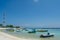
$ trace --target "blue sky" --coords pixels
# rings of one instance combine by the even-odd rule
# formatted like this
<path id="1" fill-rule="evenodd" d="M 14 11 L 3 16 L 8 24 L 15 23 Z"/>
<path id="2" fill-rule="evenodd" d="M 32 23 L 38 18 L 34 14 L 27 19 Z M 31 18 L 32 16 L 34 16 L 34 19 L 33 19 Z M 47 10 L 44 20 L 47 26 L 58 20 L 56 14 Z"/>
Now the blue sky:
<path id="1" fill-rule="evenodd" d="M 38 27 L 36 26 L 41 27 L 39 26 L 44 27 L 60 27 L 60 0 L 0 0 L 0 23 L 2 23 L 2 14 L 5 10 L 6 16 L 6 24 L 11 24 L 16 25 L 25 26 L 36 27 L 34 26 Z"/>

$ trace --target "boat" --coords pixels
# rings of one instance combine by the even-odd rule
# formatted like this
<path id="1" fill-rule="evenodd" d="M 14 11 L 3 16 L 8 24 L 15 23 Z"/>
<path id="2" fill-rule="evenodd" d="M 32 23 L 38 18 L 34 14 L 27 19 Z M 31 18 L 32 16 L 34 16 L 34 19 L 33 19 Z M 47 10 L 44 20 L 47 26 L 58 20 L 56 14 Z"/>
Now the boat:
<path id="1" fill-rule="evenodd" d="M 27 33 L 36 33 L 36 31 L 30 31 Z"/>
<path id="2" fill-rule="evenodd" d="M 31 31 L 27 32 L 30 33 L 35 33 L 37 32 Z"/>
<path id="3" fill-rule="evenodd" d="M 36 33 L 35 29 L 34 31 L 30 31 L 27 33 Z"/>
<path id="4" fill-rule="evenodd" d="M 48 30 L 37 30 L 37 32 L 48 32 Z"/>
<path id="5" fill-rule="evenodd" d="M 33 31 L 28 31 L 28 33 L 36 33 L 36 30 L 34 29 L 31 30 Z"/>
<path id="6" fill-rule="evenodd" d="M 54 37 L 54 35 L 41 35 L 40 38 L 43 38 Z"/>

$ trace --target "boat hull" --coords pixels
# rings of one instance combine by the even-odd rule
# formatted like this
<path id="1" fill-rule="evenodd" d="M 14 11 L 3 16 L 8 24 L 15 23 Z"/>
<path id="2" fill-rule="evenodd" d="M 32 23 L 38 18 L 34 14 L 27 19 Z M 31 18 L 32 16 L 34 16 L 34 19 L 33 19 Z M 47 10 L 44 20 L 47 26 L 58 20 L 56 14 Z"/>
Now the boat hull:
<path id="1" fill-rule="evenodd" d="M 54 37 L 54 35 L 48 35 L 44 36 L 42 35 L 39 37 L 43 38 L 52 37 Z"/>
<path id="2" fill-rule="evenodd" d="M 48 32 L 48 30 L 37 30 L 37 32 Z"/>

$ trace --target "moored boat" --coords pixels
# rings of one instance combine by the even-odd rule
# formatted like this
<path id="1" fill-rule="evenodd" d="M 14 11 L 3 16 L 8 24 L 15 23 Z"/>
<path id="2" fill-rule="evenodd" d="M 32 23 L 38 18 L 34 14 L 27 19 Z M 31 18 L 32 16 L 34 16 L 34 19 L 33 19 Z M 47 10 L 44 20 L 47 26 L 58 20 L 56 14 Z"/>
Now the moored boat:
<path id="1" fill-rule="evenodd" d="M 48 30 L 37 30 L 37 32 L 48 32 Z"/>
<path id="2" fill-rule="evenodd" d="M 27 33 L 37 33 L 34 31 L 30 31 Z"/>
<path id="3" fill-rule="evenodd" d="M 55 36 L 53 35 L 41 35 L 40 37 L 42 38 L 53 37 Z"/>

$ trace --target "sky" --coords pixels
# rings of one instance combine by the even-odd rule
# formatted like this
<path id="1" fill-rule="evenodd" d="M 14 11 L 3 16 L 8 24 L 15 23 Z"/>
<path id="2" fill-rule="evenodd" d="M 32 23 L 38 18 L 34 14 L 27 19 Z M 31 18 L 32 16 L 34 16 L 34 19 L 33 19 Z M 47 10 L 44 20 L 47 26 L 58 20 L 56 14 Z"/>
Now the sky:
<path id="1" fill-rule="evenodd" d="M 2 23 L 3 19 L 1 18 L 3 18 L 2 14 L 5 13 L 6 15 L 6 20 L 5 18 L 6 21 L 6 25 L 9 24 L 17 25 L 27 27 L 60 27 L 60 0 L 0 0 L 0 23 Z"/>

